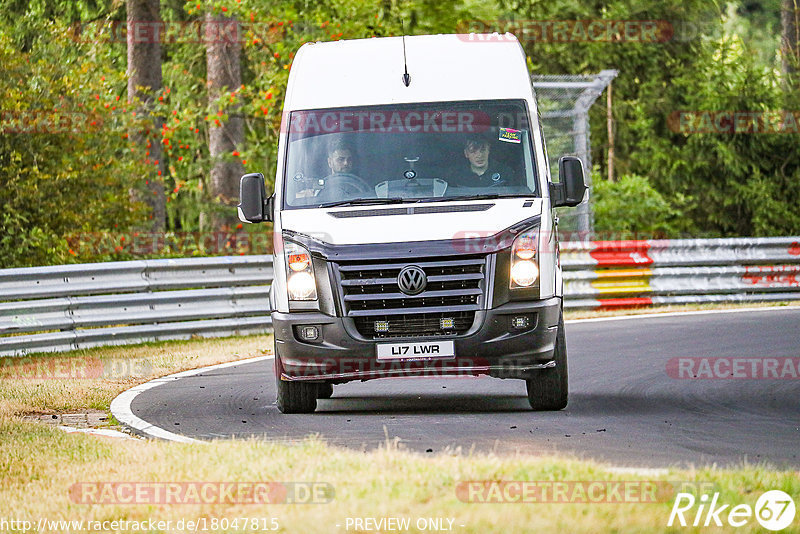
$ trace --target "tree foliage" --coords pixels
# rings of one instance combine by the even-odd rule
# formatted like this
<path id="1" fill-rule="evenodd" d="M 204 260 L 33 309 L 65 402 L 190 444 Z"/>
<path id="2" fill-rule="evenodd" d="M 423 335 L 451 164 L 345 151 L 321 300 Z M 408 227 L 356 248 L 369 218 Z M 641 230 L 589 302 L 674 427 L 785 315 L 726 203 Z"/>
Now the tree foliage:
<path id="1" fill-rule="evenodd" d="M 109 63 L 107 56 L 77 44 L 70 50 L 61 46 L 70 30 L 67 26 L 54 22 L 25 18 L 23 22 L 39 36 L 29 41 L 30 52 L 21 52 L 9 33 L 0 33 L 0 62 L 3 72 L 0 78 L 0 94 L 3 133 L 0 137 L 0 205 L 2 209 L 2 236 L 0 240 L 0 263 L 3 267 L 57 263 L 71 261 L 69 238 L 80 233 L 129 227 L 143 215 L 139 206 L 128 201 L 129 177 L 141 171 L 135 159 L 129 159 L 125 128 L 136 121 L 122 111 L 125 100 L 124 64 L 122 70 Z"/>
<path id="2" fill-rule="evenodd" d="M 595 222 L 595 230 L 603 240 L 664 237 L 677 235 L 679 231 L 681 212 L 654 189 L 646 177 L 635 175 L 627 175 L 614 182 L 606 181 L 597 181 L 593 187 Z"/>
<path id="3" fill-rule="evenodd" d="M 166 195 L 167 237 L 214 230 L 207 215 L 219 207 L 211 193 L 210 170 L 218 161 L 234 163 L 248 172 L 263 172 L 270 182 L 274 176 L 283 98 L 293 55 L 304 42 L 407 34 L 450 33 L 476 27 L 503 30 L 512 21 L 602 20 L 666 20 L 673 33 L 657 42 L 545 42 L 520 34 L 534 74 L 593 73 L 613 67 L 621 73 L 613 83 L 617 174 L 627 176 L 616 185 L 602 184 L 607 143 L 604 105 L 595 105 L 591 112 L 593 157 L 596 167 L 598 229 L 690 236 L 732 236 L 796 234 L 800 231 L 800 157 L 796 134 L 688 133 L 670 128 L 670 116 L 681 110 L 741 111 L 800 110 L 797 94 L 788 90 L 774 54 L 777 0 L 738 2 L 734 7 L 701 0 L 611 0 L 579 2 L 568 0 L 460 0 L 272 0 L 161 0 L 163 84 L 149 116 L 135 115 L 137 103 L 126 101 L 125 1 L 119 0 L 0 0 L 0 105 L 5 130 L 0 137 L 0 200 L 3 233 L 0 239 L 0 267 L 129 258 L 139 255 L 129 242 L 149 228 L 150 209 L 131 201 L 131 190 L 146 191 L 154 170 L 153 147 L 162 147 L 158 166 Z M 210 17 L 234 17 L 241 22 L 241 85 L 221 89 L 217 98 L 210 99 L 207 87 L 207 29 L 201 23 Z M 209 149 L 210 130 L 234 116 L 242 118 L 244 145 L 212 158 Z M 197 239 L 175 239 L 176 245 L 149 251 L 155 254 L 244 253 L 235 235 L 210 248 Z M 84 121 L 71 128 L 7 128 L 8 118 L 25 111 L 45 117 L 68 112 Z M 269 232 L 267 227 L 232 230 L 251 239 Z M 155 116 L 164 120 L 162 129 L 146 128 Z M 103 247 L 82 245 L 106 234 Z M 630 205 L 641 194 L 647 203 Z M 641 206 L 655 211 L 647 218 Z M 758 42 L 744 41 L 736 32 Z"/>
<path id="4" fill-rule="evenodd" d="M 800 152 L 799 133 L 687 133 L 671 129 L 670 118 L 681 111 L 779 112 L 783 110 L 798 111 L 798 94 L 784 91 L 786 85 L 773 59 L 757 52 L 771 45 L 765 42 L 747 43 L 732 32 L 744 25 L 738 18 L 747 11 L 702 0 L 663 2 L 617 0 L 578 3 L 567 0 L 537 0 L 529 3 L 502 0 L 507 17 L 537 20 L 658 20 L 672 31 L 654 42 L 621 41 L 553 43 L 530 40 L 525 45 L 535 73 L 590 73 L 609 68 L 620 70 L 614 83 L 615 158 L 617 173 L 643 176 L 681 216 L 671 224 L 675 235 L 720 236 L 784 235 L 800 233 L 800 203 L 791 201 L 800 191 Z M 604 105 L 595 105 L 591 111 L 592 158 L 601 174 L 605 174 L 607 139 Z M 764 27 L 774 27 L 778 12 L 771 19 L 759 18 L 754 21 L 751 34 L 762 35 Z M 749 8 L 763 15 L 764 8 L 777 10 L 777 1 L 749 2 Z M 608 221 L 601 221 L 601 227 L 608 227 Z M 779 44 L 771 40 L 773 51 Z"/>

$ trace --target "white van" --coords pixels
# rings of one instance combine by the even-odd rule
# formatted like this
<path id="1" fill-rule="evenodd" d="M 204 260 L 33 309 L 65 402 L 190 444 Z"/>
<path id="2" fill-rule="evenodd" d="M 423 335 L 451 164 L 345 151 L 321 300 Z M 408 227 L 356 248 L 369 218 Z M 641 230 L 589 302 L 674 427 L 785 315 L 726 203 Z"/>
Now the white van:
<path id="1" fill-rule="evenodd" d="M 239 215 L 243 222 L 272 221 L 275 230 L 274 275 L 270 296 L 274 334 L 278 408 L 285 413 L 314 412 L 318 398 L 330 398 L 337 383 L 386 377 L 457 375 L 526 379 L 529 402 L 534 410 L 560 410 L 568 400 L 567 359 L 562 312 L 563 289 L 554 207 L 579 205 L 586 190 L 582 162 L 568 155 L 560 159 L 558 184 L 551 181 L 537 107 L 522 47 L 511 34 L 396 37 L 304 44 L 294 59 L 286 91 L 274 195 L 267 196 L 263 174 L 249 174 L 241 177 Z"/>

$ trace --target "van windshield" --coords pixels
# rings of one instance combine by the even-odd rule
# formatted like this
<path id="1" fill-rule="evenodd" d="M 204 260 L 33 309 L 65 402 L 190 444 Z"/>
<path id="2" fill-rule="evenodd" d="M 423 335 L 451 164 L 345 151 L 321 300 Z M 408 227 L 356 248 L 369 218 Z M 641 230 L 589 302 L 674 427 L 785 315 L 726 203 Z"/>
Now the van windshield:
<path id="1" fill-rule="evenodd" d="M 284 181 L 284 207 L 288 209 L 355 204 L 377 204 L 395 202 L 428 202 L 452 199 L 525 196 L 539 196 L 527 108 L 523 100 L 494 100 L 404 104 L 291 112 L 288 123 L 289 139 Z"/>

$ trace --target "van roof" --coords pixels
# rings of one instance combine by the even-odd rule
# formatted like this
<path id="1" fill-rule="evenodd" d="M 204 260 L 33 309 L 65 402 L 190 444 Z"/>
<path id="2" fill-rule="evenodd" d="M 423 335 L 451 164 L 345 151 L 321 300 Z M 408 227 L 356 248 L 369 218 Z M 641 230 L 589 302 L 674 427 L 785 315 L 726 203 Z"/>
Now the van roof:
<path id="1" fill-rule="evenodd" d="M 429 35 L 405 37 L 407 61 L 411 82 L 407 88 L 403 83 L 404 63 L 402 37 L 394 37 L 307 43 L 300 48 L 292 64 L 284 107 L 286 111 L 403 103 L 498 99 L 532 99 L 532 87 L 523 49 L 512 34 L 496 34 Z"/>

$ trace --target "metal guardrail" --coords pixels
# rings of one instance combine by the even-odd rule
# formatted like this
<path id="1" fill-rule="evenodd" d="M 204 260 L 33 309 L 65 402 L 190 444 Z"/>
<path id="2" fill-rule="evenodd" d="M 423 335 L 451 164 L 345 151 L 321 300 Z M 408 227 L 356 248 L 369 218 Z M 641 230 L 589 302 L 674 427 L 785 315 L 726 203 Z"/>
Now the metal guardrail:
<path id="1" fill-rule="evenodd" d="M 682 240 L 608 241 L 568 242 L 561 245 L 561 259 L 564 270 L 565 307 L 575 309 L 610 309 L 623 307 L 712 302 L 786 301 L 800 299 L 800 236 L 774 238 L 749 238 Z"/>
<path id="2" fill-rule="evenodd" d="M 271 328 L 268 292 L 273 275 L 271 256 L 248 256 L 153 260 L 0 270 L 0 357 L 42 351 L 59 351 L 97 346 L 205 336 L 219 336 L 265 332 Z M 562 242 L 561 260 L 564 270 L 565 308 L 602 309 L 675 303 L 800 300 L 800 237 L 787 238 Z"/>
<path id="3" fill-rule="evenodd" d="M 149 260 L 0 270 L 0 356 L 17 355 L 38 351 L 59 351 L 98 346 L 170 339 L 184 339 L 193 336 L 221 336 L 269 331 L 271 323 L 268 293 L 273 275 L 271 256 L 248 256 L 183 259 Z"/>

